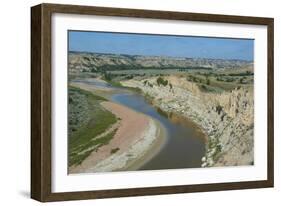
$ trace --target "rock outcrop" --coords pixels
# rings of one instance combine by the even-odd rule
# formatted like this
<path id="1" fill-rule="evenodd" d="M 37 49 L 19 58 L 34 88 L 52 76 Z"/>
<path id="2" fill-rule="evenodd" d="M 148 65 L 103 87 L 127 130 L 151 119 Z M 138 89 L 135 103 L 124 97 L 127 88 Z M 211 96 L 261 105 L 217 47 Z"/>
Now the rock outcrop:
<path id="1" fill-rule="evenodd" d="M 205 92 L 200 89 L 197 84 L 187 81 L 186 78 L 175 76 L 164 76 L 165 80 L 168 80 L 169 84 L 165 86 L 157 84 L 157 79 L 153 77 L 141 80 L 130 80 L 121 82 L 124 86 L 140 88 L 145 95 L 151 99 L 154 105 L 167 112 L 177 113 L 186 117 L 194 122 L 202 128 L 208 138 L 206 146 L 206 153 L 202 160 L 202 167 L 221 166 L 250 165 L 254 163 L 254 142 L 253 138 L 254 124 L 254 110 L 253 87 L 237 88 L 231 91 L 225 91 L 221 93 L 217 93 Z"/>

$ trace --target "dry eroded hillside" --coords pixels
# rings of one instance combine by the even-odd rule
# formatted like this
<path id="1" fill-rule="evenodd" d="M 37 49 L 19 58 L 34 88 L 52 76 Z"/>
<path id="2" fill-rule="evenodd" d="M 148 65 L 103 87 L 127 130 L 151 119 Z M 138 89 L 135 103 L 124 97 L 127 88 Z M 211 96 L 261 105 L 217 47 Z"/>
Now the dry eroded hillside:
<path id="1" fill-rule="evenodd" d="M 215 166 L 251 165 L 254 161 L 253 141 L 254 123 L 254 111 L 253 88 L 252 86 L 237 88 L 227 91 L 217 93 L 204 91 L 196 83 L 188 81 L 185 77 L 172 75 L 163 77 L 164 81 L 167 81 L 165 86 L 157 82 L 157 77 L 152 77 L 139 80 L 129 80 L 121 82 L 124 86 L 140 88 L 145 95 L 151 99 L 154 105 L 169 113 L 178 113 L 190 119 L 199 125 L 206 134 L 208 138 L 206 149 L 206 154 L 202 159 L 202 167 Z"/>

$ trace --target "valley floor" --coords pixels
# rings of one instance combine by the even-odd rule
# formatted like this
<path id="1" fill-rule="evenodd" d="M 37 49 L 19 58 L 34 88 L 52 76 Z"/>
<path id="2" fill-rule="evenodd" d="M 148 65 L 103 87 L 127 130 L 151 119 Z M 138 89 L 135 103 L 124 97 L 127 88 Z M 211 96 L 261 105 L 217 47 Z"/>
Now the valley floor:
<path id="1" fill-rule="evenodd" d="M 112 114 L 117 118 L 117 121 L 109 126 L 105 131 L 97 136 L 92 136 L 88 141 L 88 146 L 85 150 L 91 151 L 78 164 L 74 164 L 69 167 L 69 173 L 79 173 L 102 172 L 106 172 L 119 170 L 123 170 L 129 168 L 137 168 L 144 164 L 151 155 L 149 150 L 153 149 L 155 154 L 163 144 L 163 132 L 160 125 L 157 121 L 147 116 L 124 106 L 108 101 L 100 101 L 100 106 Z M 100 89 L 94 86 L 81 83 L 74 85 L 92 92 Z M 111 134 L 113 135 L 108 142 L 97 147 L 94 143 L 99 139 Z"/>

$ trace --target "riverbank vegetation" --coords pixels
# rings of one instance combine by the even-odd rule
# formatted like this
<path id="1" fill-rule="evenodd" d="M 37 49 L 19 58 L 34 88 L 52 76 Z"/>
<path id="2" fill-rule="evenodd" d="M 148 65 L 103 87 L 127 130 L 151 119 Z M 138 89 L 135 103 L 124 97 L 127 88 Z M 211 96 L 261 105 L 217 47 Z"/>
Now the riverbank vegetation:
<path id="1" fill-rule="evenodd" d="M 68 102 L 69 100 L 68 119 L 68 133 L 68 139 L 69 166 L 81 163 L 89 154 L 103 145 L 107 144 L 113 137 L 116 131 L 106 132 L 112 125 L 119 120 L 110 112 L 104 109 L 100 104 L 102 102 L 107 100 L 102 97 L 94 95 L 90 92 L 74 87 L 70 86 L 68 92 L 69 90 Z"/>

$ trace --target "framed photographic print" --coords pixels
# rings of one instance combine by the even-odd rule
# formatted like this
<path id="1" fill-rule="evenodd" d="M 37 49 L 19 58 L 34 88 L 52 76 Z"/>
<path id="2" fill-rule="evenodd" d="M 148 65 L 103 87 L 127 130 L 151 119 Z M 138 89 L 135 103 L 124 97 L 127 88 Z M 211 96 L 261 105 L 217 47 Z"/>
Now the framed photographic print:
<path id="1" fill-rule="evenodd" d="M 40 201 L 54 201 L 114 197 L 241 189 L 273 187 L 274 172 L 273 157 L 274 152 L 273 131 L 273 19 L 269 18 L 143 10 L 66 5 L 43 4 L 31 7 L 31 94 L 31 197 Z"/>

